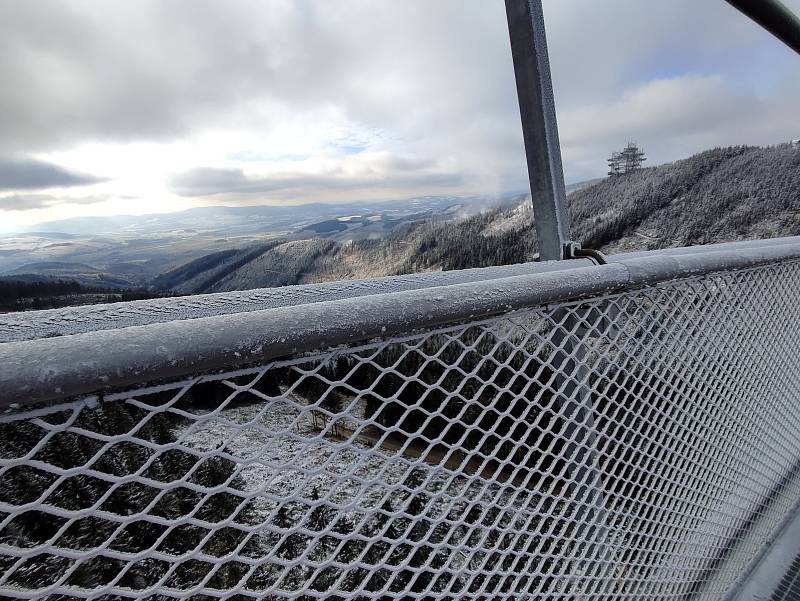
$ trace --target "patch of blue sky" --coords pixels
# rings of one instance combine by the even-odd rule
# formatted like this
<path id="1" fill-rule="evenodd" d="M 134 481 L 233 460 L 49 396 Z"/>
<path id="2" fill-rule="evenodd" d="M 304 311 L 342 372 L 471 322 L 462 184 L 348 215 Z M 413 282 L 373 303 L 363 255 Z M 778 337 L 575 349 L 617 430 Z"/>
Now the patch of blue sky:
<path id="1" fill-rule="evenodd" d="M 353 155 L 358 154 L 366 150 L 366 146 L 356 145 L 342 145 L 337 148 L 343 152 L 347 155 Z"/>
<path id="2" fill-rule="evenodd" d="M 778 41 L 765 33 L 759 43 L 731 49 L 727 47 L 725 56 L 710 51 L 707 55 L 687 52 L 677 48 L 673 53 L 653 57 L 649 60 L 636 62 L 630 65 L 627 77 L 630 81 L 646 82 L 656 80 L 674 79 L 690 75 L 722 75 L 731 90 L 761 96 L 768 96 L 779 91 L 786 79 L 786 75 L 796 71 L 796 56 Z M 742 69 L 743 64 L 755 65 L 756 68 Z"/>
<path id="3" fill-rule="evenodd" d="M 797 82 L 797 55 L 778 41 L 770 38 L 768 42 L 759 47 L 757 52 L 752 53 L 751 62 L 754 66 L 747 78 L 732 78 L 736 86 L 748 89 L 761 98 L 767 98 L 776 94 L 780 94 L 783 89 L 793 81 Z"/>

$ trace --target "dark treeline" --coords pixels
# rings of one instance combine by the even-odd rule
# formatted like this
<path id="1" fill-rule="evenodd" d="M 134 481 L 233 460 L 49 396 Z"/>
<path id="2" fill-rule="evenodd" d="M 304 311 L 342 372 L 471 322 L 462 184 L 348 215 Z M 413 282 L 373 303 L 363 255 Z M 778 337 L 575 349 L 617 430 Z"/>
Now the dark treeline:
<path id="1" fill-rule="evenodd" d="M 30 281 L 7 279 L 0 279 L 0 311 L 10 312 L 37 309 L 45 309 L 84 304 L 120 302 L 165 296 L 164 294 L 154 293 L 144 289 L 113 289 L 98 287 L 86 286 L 75 281 L 64 280 Z"/>
<path id="2" fill-rule="evenodd" d="M 535 238 L 531 236 L 527 227 L 510 229 L 501 233 L 486 235 L 487 228 L 502 214 L 500 210 L 495 209 L 462 221 L 439 223 L 428 223 L 415 226 L 413 232 L 417 251 L 394 270 L 394 274 L 405 274 L 434 269 L 453 270 L 484 266 L 503 265 L 531 260 L 536 250 Z M 404 238 L 412 237 L 408 232 Z M 398 232 L 395 237 L 404 235 Z"/>
<path id="3" fill-rule="evenodd" d="M 282 242 L 280 240 L 243 249 L 234 249 L 222 251 L 203 256 L 159 276 L 153 280 L 152 287 L 157 290 L 165 291 L 172 290 L 178 292 L 205 292 L 213 289 L 214 285 L 230 273 L 246 265 Z"/>
<path id="4" fill-rule="evenodd" d="M 221 266 L 228 260 L 242 252 L 238 249 L 231 249 L 214 253 L 198 258 L 159 276 L 153 281 L 153 285 L 157 288 L 162 289 L 167 289 L 177 285 L 182 281 L 189 280 L 200 274 Z"/>

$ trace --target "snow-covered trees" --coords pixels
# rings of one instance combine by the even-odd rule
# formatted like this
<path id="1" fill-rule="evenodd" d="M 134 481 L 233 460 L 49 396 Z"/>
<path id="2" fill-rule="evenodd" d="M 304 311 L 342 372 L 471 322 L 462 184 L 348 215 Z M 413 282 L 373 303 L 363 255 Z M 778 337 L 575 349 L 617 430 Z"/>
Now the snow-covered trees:
<path id="1" fill-rule="evenodd" d="M 640 169 L 646 160 L 646 156 L 643 150 L 639 148 L 635 142 L 628 142 L 627 146 L 620 152 L 613 152 L 611 157 L 608 160 L 609 169 L 608 176 L 614 176 L 631 173 Z"/>
<path id="2" fill-rule="evenodd" d="M 774 147 L 734 147 L 713 149 L 678 162 L 642 169 L 643 152 L 634 145 L 618 154 L 620 173 L 630 170 L 624 177 L 611 177 L 570 194 L 569 205 L 573 237 L 587 247 L 599 249 L 648 249 L 800 233 L 800 153 L 786 144 Z M 323 238 L 282 243 L 217 280 L 212 290 L 236 290 L 301 283 L 519 263 L 532 260 L 538 250 L 531 212 L 495 209 L 456 221 L 419 221 L 394 230 L 381 238 L 339 242 Z M 188 272 L 198 279 L 177 283 L 169 289 L 188 292 L 189 285 L 207 277 Z M 192 292 L 213 291 L 202 286 Z"/>
<path id="3" fill-rule="evenodd" d="M 640 170 L 626 177 L 610 178 L 574 193 L 569 199 L 573 236 L 587 247 L 611 251 L 618 250 L 651 249 L 800 234 L 800 155 L 785 145 L 765 148 L 740 146 L 713 149 L 673 163 Z"/>

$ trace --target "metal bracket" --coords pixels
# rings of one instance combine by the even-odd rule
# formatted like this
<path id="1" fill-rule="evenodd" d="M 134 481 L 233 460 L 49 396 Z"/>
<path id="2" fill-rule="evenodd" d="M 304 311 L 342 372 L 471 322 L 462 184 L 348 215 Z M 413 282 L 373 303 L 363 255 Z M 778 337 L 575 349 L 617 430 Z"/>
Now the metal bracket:
<path id="1" fill-rule="evenodd" d="M 570 254 L 567 255 L 567 258 L 589 258 L 599 265 L 603 265 L 608 263 L 607 257 L 601 252 L 597 250 L 581 248 L 580 243 L 571 242 L 569 250 Z"/>
<path id="2" fill-rule="evenodd" d="M 563 259 L 570 259 L 578 257 L 577 253 L 581 250 L 581 244 L 578 242 L 570 240 L 563 245 Z"/>
<path id="3" fill-rule="evenodd" d="M 601 252 L 597 250 L 582 248 L 581 243 L 574 241 L 568 241 L 563 246 L 562 256 L 564 260 L 575 259 L 580 259 L 587 258 L 593 260 L 598 265 L 603 265 L 608 263 L 607 257 Z"/>

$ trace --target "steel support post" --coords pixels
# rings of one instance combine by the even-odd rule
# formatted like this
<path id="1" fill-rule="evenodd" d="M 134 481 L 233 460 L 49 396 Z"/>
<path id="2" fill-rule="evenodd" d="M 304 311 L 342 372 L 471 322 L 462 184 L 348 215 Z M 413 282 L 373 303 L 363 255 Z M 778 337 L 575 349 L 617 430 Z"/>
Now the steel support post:
<path id="1" fill-rule="evenodd" d="M 739 10 L 780 40 L 796 52 L 800 54 L 800 19 L 795 15 L 779 0 L 727 0 L 727 2 Z"/>
<path id="2" fill-rule="evenodd" d="M 535 226 L 539 245 L 539 259 L 545 261 L 571 258 L 577 246 L 571 239 L 555 108 L 541 0 L 505 0 L 506 9 L 530 184 Z M 553 341 L 556 350 L 552 365 L 561 375 L 557 379 L 560 391 L 557 405 L 571 418 L 564 432 L 568 495 L 575 506 L 575 537 L 584 543 L 574 551 L 575 593 L 585 594 L 596 577 L 606 569 L 604 564 L 608 554 L 608 531 L 606 525 L 604 493 L 596 452 L 596 433 L 594 425 L 594 410 L 587 380 L 588 374 L 584 364 L 584 340 L 588 333 L 575 314 L 566 311 L 558 311 L 554 317 L 557 327 L 561 326 Z"/>
<path id="3" fill-rule="evenodd" d="M 613 552 L 610 542 L 610 533 L 607 523 L 606 497 L 603 484 L 598 447 L 598 434 L 595 426 L 596 416 L 591 389 L 590 374 L 586 364 L 587 356 L 586 339 L 601 334 L 588 324 L 589 314 L 585 321 L 576 310 L 560 309 L 553 314 L 553 323 L 556 329 L 552 342 L 555 348 L 551 366 L 558 372 L 556 408 L 568 419 L 564 429 L 560 434 L 566 443 L 563 452 L 566 462 L 566 475 L 568 479 L 563 491 L 576 508 L 571 518 L 575 524 L 574 537 L 581 542 L 571 559 L 575 577 L 573 594 L 592 595 L 591 587 L 608 577 L 613 565 L 609 559 Z"/>
<path id="4" fill-rule="evenodd" d="M 570 257 L 572 247 L 558 132 L 541 0 L 505 0 L 506 9 L 530 184 L 536 232 L 539 244 L 540 260 L 558 260 Z"/>

